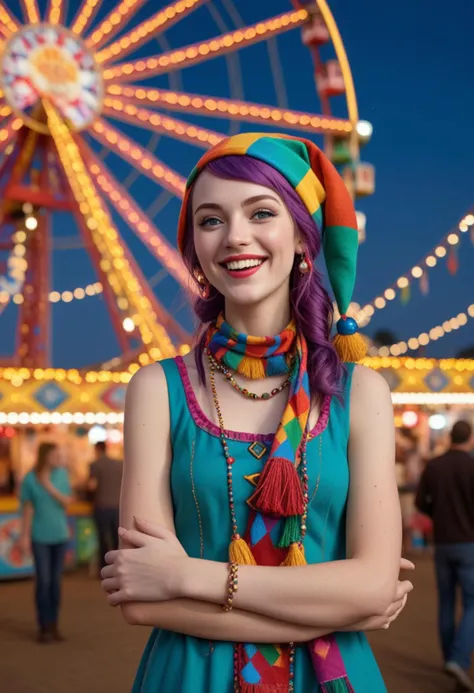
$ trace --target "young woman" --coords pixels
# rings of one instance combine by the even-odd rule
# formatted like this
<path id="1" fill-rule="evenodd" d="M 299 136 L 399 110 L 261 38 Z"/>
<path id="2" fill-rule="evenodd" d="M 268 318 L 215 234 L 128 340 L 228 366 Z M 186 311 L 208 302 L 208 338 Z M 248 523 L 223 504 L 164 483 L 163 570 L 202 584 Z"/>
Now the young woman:
<path id="1" fill-rule="evenodd" d="M 248 134 L 231 137 L 206 154 L 190 176 L 180 219 L 178 245 L 201 294 L 195 306 L 202 325 L 196 348 L 189 355 L 140 369 L 128 387 L 125 420 L 125 462 L 121 509 L 122 549 L 109 553 L 102 574 L 110 605 L 120 604 L 125 618 L 131 624 L 155 626 L 136 678 L 134 693 L 169 691 L 184 693 L 344 693 L 385 693 L 385 685 L 362 631 L 387 627 L 403 608 L 412 583 L 398 581 L 400 563 L 401 525 L 395 473 L 393 416 L 390 393 L 384 380 L 372 370 L 343 363 L 330 339 L 333 308 L 314 264 L 323 243 L 329 276 L 342 315 L 351 301 L 358 241 L 354 210 L 343 181 L 321 151 L 309 141 L 281 136 Z M 344 316 L 338 325 L 337 347 L 346 360 L 362 357 L 356 323 Z"/>
<path id="2" fill-rule="evenodd" d="M 38 637 L 39 642 L 44 643 L 63 639 L 58 627 L 61 581 L 65 554 L 69 535 L 66 514 L 66 509 L 71 499 L 71 489 L 67 470 L 62 465 L 58 447 L 52 443 L 42 443 L 39 447 L 36 467 L 26 475 L 21 485 L 22 525 L 20 544 L 24 555 L 32 551 L 35 567 L 35 595 L 37 618 L 39 628 Z"/>

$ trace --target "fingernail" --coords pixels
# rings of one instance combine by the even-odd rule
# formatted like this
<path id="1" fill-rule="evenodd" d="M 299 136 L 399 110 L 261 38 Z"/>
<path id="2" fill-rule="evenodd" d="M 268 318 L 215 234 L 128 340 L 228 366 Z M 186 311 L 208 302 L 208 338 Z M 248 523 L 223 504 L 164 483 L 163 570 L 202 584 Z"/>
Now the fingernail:
<path id="1" fill-rule="evenodd" d="M 125 528 L 119 527 L 118 532 L 119 536 L 121 536 L 123 537 L 126 533 L 127 530 Z"/>

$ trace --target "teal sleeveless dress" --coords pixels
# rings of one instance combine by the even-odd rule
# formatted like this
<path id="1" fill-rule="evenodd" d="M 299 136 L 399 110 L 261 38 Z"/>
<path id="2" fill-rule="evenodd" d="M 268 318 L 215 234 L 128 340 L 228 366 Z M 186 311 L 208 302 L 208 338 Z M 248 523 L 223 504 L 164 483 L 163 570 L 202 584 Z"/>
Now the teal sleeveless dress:
<path id="1" fill-rule="evenodd" d="M 206 417 L 195 396 L 183 360 L 179 358 L 161 361 L 167 380 L 170 410 L 172 451 L 171 486 L 176 534 L 189 556 L 222 562 L 227 562 L 229 541 L 232 534 L 228 504 L 226 470 L 217 426 Z M 343 403 L 334 397 L 326 400 L 307 448 L 307 458 L 310 492 L 305 552 L 308 563 L 318 563 L 345 559 L 345 525 L 349 478 L 347 452 L 349 429 L 349 400 L 353 367 L 348 366 Z M 137 674 L 132 693 L 233 693 L 233 644 L 226 642 L 214 642 L 211 648 L 210 641 L 154 628 L 146 647 Z M 249 446 L 256 441 L 270 448 L 273 434 L 259 435 L 227 431 L 230 453 L 236 460 L 233 466 L 233 484 L 238 525 L 243 534 L 247 523 L 248 507 L 246 503 L 252 488 L 244 476 L 260 472 L 267 456 L 258 460 L 249 451 Z M 364 633 L 352 632 L 335 634 L 355 693 L 386 693 L 385 685 Z M 315 693 L 320 692 L 306 646 L 296 647 L 295 693 Z"/>

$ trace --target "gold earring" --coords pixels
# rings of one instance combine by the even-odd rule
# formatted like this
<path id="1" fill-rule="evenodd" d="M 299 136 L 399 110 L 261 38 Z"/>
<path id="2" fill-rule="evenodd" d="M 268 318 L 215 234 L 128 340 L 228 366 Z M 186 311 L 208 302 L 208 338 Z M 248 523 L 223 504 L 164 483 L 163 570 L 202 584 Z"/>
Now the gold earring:
<path id="1" fill-rule="evenodd" d="M 199 290 L 202 298 L 205 299 L 209 298 L 210 292 L 210 284 L 200 268 L 196 268 L 194 271 L 194 276 L 199 286 Z"/>

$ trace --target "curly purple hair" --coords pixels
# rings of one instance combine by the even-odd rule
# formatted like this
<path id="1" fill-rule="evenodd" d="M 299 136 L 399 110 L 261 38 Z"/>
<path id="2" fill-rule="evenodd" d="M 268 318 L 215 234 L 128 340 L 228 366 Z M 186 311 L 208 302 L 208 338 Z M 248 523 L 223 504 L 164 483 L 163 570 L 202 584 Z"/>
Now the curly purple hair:
<path id="1" fill-rule="evenodd" d="M 340 385 L 343 372 L 343 365 L 330 340 L 330 334 L 333 322 L 333 309 L 331 300 L 322 283 L 321 275 L 313 265 L 311 273 L 301 276 L 296 255 L 290 281 L 290 298 L 292 314 L 298 329 L 305 337 L 308 347 L 308 370 L 311 392 L 318 397 L 329 395 L 340 395 Z M 226 156 L 211 162 L 203 169 L 220 178 L 254 183 L 271 189 L 279 195 L 284 202 L 297 226 L 305 247 L 307 255 L 314 262 L 321 249 L 321 233 L 298 195 L 285 178 L 269 165 L 248 156 Z M 205 299 L 198 296 L 195 300 L 194 310 L 201 323 L 196 346 L 196 364 L 201 381 L 205 383 L 205 376 L 202 355 L 205 339 L 205 326 L 216 319 L 224 309 L 225 301 L 224 296 L 211 286 L 210 296 Z M 192 211 L 188 208 L 187 225 L 184 241 L 183 256 L 185 264 L 194 279 L 194 269 L 199 265 L 193 238 Z"/>

